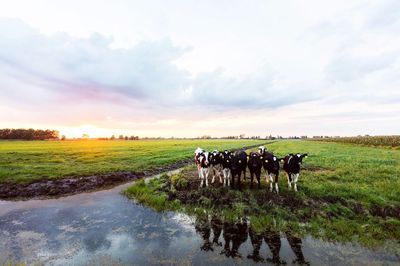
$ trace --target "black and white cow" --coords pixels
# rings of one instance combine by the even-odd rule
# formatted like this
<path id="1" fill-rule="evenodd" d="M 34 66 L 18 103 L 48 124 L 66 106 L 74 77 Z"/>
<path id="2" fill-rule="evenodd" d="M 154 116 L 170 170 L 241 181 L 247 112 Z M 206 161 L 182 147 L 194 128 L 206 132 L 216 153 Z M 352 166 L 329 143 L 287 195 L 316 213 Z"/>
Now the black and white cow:
<path id="1" fill-rule="evenodd" d="M 210 171 L 210 165 L 209 156 L 209 152 L 204 152 L 199 155 L 200 175 L 201 180 L 200 187 L 203 187 L 205 181 L 206 188 L 208 185 L 208 178 Z"/>
<path id="2" fill-rule="evenodd" d="M 292 182 L 294 186 L 294 190 L 297 191 L 297 184 L 300 172 L 300 167 L 302 163 L 303 158 L 305 158 L 309 155 L 307 153 L 303 154 L 298 153 L 296 154 L 290 154 L 284 157 L 284 163 L 283 168 L 287 175 L 289 189 L 291 189 L 291 186 Z"/>
<path id="3" fill-rule="evenodd" d="M 279 192 L 278 180 L 279 176 L 280 165 L 279 163 L 281 159 L 279 159 L 274 155 L 271 153 L 265 153 L 263 157 L 263 167 L 268 175 L 266 177 L 266 182 L 268 182 L 268 178 L 269 178 L 270 186 L 270 190 L 272 193 L 274 185 L 275 183 L 275 189 L 278 194 Z"/>
<path id="4" fill-rule="evenodd" d="M 234 180 L 237 175 L 238 179 L 238 188 L 241 189 L 240 178 L 243 171 L 244 175 L 245 178 L 245 175 L 247 163 L 247 155 L 245 151 L 241 150 L 239 150 L 234 153 L 231 159 L 231 170 L 232 178 L 231 187 L 234 188 Z"/>
<path id="5" fill-rule="evenodd" d="M 247 165 L 249 169 L 250 173 L 251 181 L 251 185 L 249 186 L 253 187 L 253 180 L 254 176 L 255 176 L 258 183 L 258 188 L 261 188 L 260 176 L 261 174 L 262 162 L 261 157 L 262 157 L 259 153 L 255 152 L 251 152 L 249 155 Z"/>
<path id="6" fill-rule="evenodd" d="M 269 181 L 269 175 L 267 171 L 265 163 L 270 160 L 273 159 L 273 153 L 269 152 L 265 146 L 259 146 L 258 152 L 261 156 L 261 158 L 263 162 L 264 169 L 266 170 L 266 173 L 265 178 L 267 184 Z"/>
<path id="7" fill-rule="evenodd" d="M 211 184 L 212 183 L 214 183 L 216 175 L 219 179 L 221 184 L 223 182 L 222 179 L 222 160 L 220 152 L 216 150 L 214 150 L 210 155 L 210 171 L 212 178 Z"/>
<path id="8" fill-rule="evenodd" d="M 233 153 L 227 150 L 223 151 L 225 152 L 220 153 L 221 157 L 221 161 L 223 177 L 224 179 L 223 186 L 225 187 L 226 185 L 230 186 L 230 181 L 232 176 L 231 171 L 231 165 L 233 154 Z"/>
<path id="9" fill-rule="evenodd" d="M 264 146 L 259 146 L 258 149 L 259 154 L 261 154 L 261 155 L 265 153 L 267 150 L 268 149 Z"/>
<path id="10" fill-rule="evenodd" d="M 199 159 L 200 155 L 205 151 L 199 147 L 194 151 L 194 161 L 196 165 L 198 172 L 198 176 L 200 180 L 201 178 L 201 170 L 200 161 Z"/>

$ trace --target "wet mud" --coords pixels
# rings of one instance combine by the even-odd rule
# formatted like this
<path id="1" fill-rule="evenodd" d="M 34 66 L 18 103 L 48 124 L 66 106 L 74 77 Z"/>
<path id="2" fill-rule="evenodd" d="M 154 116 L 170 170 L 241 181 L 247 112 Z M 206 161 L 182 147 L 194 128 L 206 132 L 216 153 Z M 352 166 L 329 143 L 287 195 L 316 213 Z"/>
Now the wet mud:
<path id="1" fill-rule="evenodd" d="M 154 175 L 181 168 L 192 162 L 188 159 L 171 164 L 166 166 L 158 167 L 154 169 L 142 172 L 117 172 L 106 174 L 76 177 L 75 176 L 58 179 L 45 179 L 36 181 L 29 183 L 17 183 L 5 182 L 0 184 L 0 199 L 15 200 L 26 200 L 34 198 L 45 198 L 70 195 L 85 192 L 109 188 L 141 178 Z"/>

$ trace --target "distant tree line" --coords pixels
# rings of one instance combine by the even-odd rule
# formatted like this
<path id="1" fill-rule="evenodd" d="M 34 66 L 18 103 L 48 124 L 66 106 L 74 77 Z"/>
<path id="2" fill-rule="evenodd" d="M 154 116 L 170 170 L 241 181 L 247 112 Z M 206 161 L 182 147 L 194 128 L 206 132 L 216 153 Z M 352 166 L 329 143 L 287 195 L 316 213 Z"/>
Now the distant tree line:
<path id="1" fill-rule="evenodd" d="M 34 129 L 30 128 L 32 129 L 0 129 L 0 139 L 31 140 L 45 140 L 58 139 L 59 137 L 59 132 L 55 130 L 48 130 Z"/>
<path id="2" fill-rule="evenodd" d="M 118 139 L 121 140 L 139 140 L 139 136 L 129 136 L 119 135 Z M 115 135 L 112 135 L 110 139 L 110 140 L 114 140 L 116 139 Z"/>

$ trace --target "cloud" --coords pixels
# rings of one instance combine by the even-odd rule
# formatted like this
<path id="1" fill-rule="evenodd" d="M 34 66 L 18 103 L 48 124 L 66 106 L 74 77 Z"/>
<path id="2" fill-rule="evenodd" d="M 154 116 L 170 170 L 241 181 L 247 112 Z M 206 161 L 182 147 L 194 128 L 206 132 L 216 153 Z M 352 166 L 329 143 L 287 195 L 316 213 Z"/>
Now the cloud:
<path id="1" fill-rule="evenodd" d="M 157 98 L 177 93 L 185 85 L 188 74 L 175 66 L 172 61 L 182 55 L 186 49 L 174 46 L 167 38 L 157 41 L 143 41 L 131 49 L 113 49 L 109 47 L 113 39 L 98 34 L 94 34 L 85 39 L 74 38 L 66 34 L 57 34 L 53 36 L 46 36 L 33 29 L 19 21 L 6 19 L 1 19 L 0 24 L 0 37 L 2 41 L 0 45 L 0 66 L 6 74 L 23 83 L 47 88 L 51 91 L 63 95 L 75 95 L 74 100 L 90 98 L 98 96 L 119 94 L 123 96 L 137 99 L 144 98 Z"/>
<path id="2" fill-rule="evenodd" d="M 206 2 L 193 8 L 193 3 L 169 3 L 159 12 L 154 12 L 152 5 L 132 3 L 121 5 L 106 5 L 99 7 L 101 13 L 90 13 L 94 2 L 82 4 L 71 0 L 68 9 L 49 4 L 46 10 L 31 5 L 29 15 L 21 11 L 18 4 L 11 3 L 0 10 L 0 16 L 9 13 L 17 18 L 0 18 L 0 123 L 7 126 L 48 125 L 76 126 L 82 124 L 96 125 L 105 128 L 121 128 L 139 130 L 144 134 L 159 135 L 158 130 L 170 135 L 184 134 L 193 136 L 210 133 L 229 134 L 228 129 L 237 133 L 265 131 L 268 124 L 279 134 L 279 130 L 326 130 L 338 127 L 349 128 L 347 124 L 340 125 L 340 121 L 356 121 L 356 114 L 365 117 L 371 116 L 364 106 L 374 106 L 374 110 L 385 110 L 371 117 L 387 116 L 396 119 L 391 108 L 400 102 L 399 80 L 400 62 L 400 25 L 398 17 L 400 6 L 397 1 L 338 1 L 327 4 L 316 1 L 306 4 L 293 0 L 290 5 L 277 2 L 253 1 L 252 5 Z M 213 13 L 209 19 L 203 18 L 212 5 Z M 108 14 L 111 23 L 105 22 L 103 14 Z M 327 118 L 336 122 L 327 127 Z M 355 125 L 347 132 L 355 132 Z M 282 21 L 283 16 L 291 18 Z"/>
<path id="3" fill-rule="evenodd" d="M 18 20 L 12 19 L 0 19 L 0 67 L 3 71 L 3 75 L 14 80 L 13 90 L 31 100 L 31 96 L 22 92 L 32 86 L 46 90 L 59 101 L 72 102 L 106 100 L 124 103 L 120 98 L 126 98 L 131 100 L 144 101 L 161 106 L 177 105 L 182 106 L 203 105 L 217 109 L 221 107 L 234 108 L 249 108 L 274 107 L 310 99 L 306 95 L 293 97 L 285 93 L 284 88 L 274 86 L 274 72 L 273 68 L 263 69 L 255 74 L 242 77 L 231 77 L 224 75 L 224 71 L 219 69 L 205 73 L 201 73 L 193 77 L 188 71 L 179 68 L 173 63 L 191 49 L 175 46 L 168 38 L 154 41 L 141 41 L 133 47 L 128 49 L 116 49 L 112 47 L 113 38 L 96 33 L 86 38 L 75 38 L 65 33 L 59 33 L 49 36 L 43 34 Z M 4 79 L 2 86 L 7 89 L 10 85 L 4 84 Z"/>
<path id="4" fill-rule="evenodd" d="M 358 79 L 363 77 L 376 71 L 382 70 L 391 66 L 400 56 L 400 52 L 395 53 L 386 53 L 377 55 L 369 56 L 353 56 L 350 54 L 345 55 L 341 55 L 337 57 L 328 65 L 326 69 L 328 77 L 331 81 L 350 81 Z"/>

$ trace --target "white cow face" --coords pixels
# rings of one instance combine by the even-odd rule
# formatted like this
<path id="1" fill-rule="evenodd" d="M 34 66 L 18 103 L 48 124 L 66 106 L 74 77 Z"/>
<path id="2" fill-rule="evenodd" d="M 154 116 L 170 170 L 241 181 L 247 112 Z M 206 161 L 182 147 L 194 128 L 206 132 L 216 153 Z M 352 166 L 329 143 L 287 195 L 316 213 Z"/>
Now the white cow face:
<path id="1" fill-rule="evenodd" d="M 201 154 L 199 158 L 200 163 L 204 164 L 206 166 L 210 165 L 209 164 L 209 152 L 205 152 Z"/>

